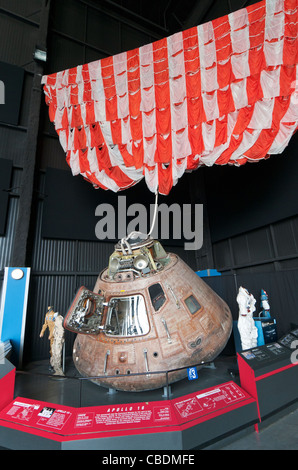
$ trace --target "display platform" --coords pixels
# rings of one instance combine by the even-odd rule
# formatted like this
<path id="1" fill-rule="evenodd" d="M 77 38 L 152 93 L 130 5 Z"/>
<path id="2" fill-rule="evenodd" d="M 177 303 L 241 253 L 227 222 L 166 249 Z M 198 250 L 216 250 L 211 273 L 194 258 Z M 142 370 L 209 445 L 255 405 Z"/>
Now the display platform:
<path id="1" fill-rule="evenodd" d="M 234 381 L 219 382 L 222 377 L 229 377 L 229 370 L 222 362 L 218 365 L 199 372 L 197 380 L 186 380 L 172 386 L 170 398 L 162 398 L 162 390 L 157 390 L 150 393 L 111 393 L 88 381 L 85 386 L 87 395 L 93 394 L 93 398 L 98 394 L 99 403 L 103 397 L 106 403 L 94 406 L 68 406 L 35 398 L 43 391 L 46 398 L 48 390 L 43 387 L 39 388 L 38 376 L 35 376 L 35 396 L 30 398 L 18 395 L 0 411 L 0 446 L 10 449 L 31 449 L 84 450 L 182 450 L 198 448 L 206 444 L 245 427 L 254 425 L 258 420 L 256 401 Z M 51 382 L 57 393 L 60 388 L 60 399 L 68 383 L 68 379 L 57 380 L 53 376 Z M 22 387 L 16 379 L 16 388 L 19 392 Z M 23 391 L 29 391 L 28 382 L 25 387 L 23 382 Z M 204 387 L 208 383 L 214 382 L 212 386 Z"/>
<path id="2" fill-rule="evenodd" d="M 276 342 L 268 344 L 247 350 L 238 353 L 238 361 L 240 380 L 241 386 L 257 401 L 259 420 L 260 422 L 274 413 L 298 400 L 298 390 L 297 386 L 298 376 L 297 355 L 295 351 L 298 345 L 298 330 L 294 330 L 281 338 Z"/>

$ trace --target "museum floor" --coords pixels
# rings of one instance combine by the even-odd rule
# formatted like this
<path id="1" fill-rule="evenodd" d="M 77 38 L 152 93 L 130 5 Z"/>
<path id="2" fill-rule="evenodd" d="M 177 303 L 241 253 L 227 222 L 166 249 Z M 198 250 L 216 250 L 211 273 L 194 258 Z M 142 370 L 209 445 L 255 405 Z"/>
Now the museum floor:
<path id="1" fill-rule="evenodd" d="M 81 407 L 133 402 L 163 400 L 166 389 L 160 389 L 152 391 L 132 393 L 108 390 L 86 380 L 78 380 L 79 376 L 73 365 L 71 358 L 67 358 L 65 362 L 65 371 L 67 378 L 58 378 L 50 375 L 48 361 L 41 361 L 29 364 L 23 372 L 17 372 L 15 386 L 15 397 L 19 396 L 68 406 Z M 254 427 L 250 426 L 229 436 L 206 445 L 203 450 L 298 450 L 297 432 L 298 426 L 298 402 L 288 407 L 268 418 L 259 426 L 259 433 L 255 432 Z M 232 357 L 219 357 L 211 367 L 200 369 L 198 379 L 190 382 L 187 378 L 170 386 L 171 397 L 182 396 L 197 390 L 233 380 L 237 384 L 239 384 L 236 359 Z"/>
<path id="2" fill-rule="evenodd" d="M 288 407 L 280 413 L 267 420 L 257 434 L 252 428 L 241 431 L 204 448 L 206 450 L 298 450 L 298 440 L 297 436 L 298 424 L 298 404 Z"/>

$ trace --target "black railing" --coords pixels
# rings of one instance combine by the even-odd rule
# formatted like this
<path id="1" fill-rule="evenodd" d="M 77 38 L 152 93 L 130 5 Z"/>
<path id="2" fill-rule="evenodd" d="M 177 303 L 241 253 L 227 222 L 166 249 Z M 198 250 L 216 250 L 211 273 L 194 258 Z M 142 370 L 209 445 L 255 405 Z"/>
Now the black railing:
<path id="1" fill-rule="evenodd" d="M 73 380 L 78 381 L 79 385 L 79 407 L 82 407 L 82 385 L 84 381 L 89 381 L 97 380 L 106 381 L 110 379 L 118 379 L 125 378 L 126 381 L 134 377 L 138 376 L 142 376 L 147 377 L 153 375 L 158 375 L 165 374 L 165 385 L 155 388 L 155 390 L 159 389 L 163 390 L 162 398 L 169 399 L 171 395 L 171 391 L 170 386 L 174 384 L 169 381 L 169 374 L 185 370 L 185 379 L 187 376 L 187 369 L 192 368 L 202 367 L 206 367 L 210 368 L 214 361 L 211 361 L 182 367 L 174 369 L 159 371 L 149 371 L 137 373 L 123 374 L 90 376 L 86 377 L 81 376 L 61 375 L 55 375 L 51 373 L 47 374 L 43 372 L 36 372 L 21 370 L 16 370 L 16 375 L 38 376 L 45 377 L 49 379 L 66 380 Z M 117 388 L 105 386 L 102 388 L 108 388 L 110 392 L 114 391 L 118 391 Z M 149 389 L 145 389 L 146 392 L 150 391 Z M 130 392 L 124 392 L 129 394 Z M 123 392 L 121 389 L 119 391 Z"/>

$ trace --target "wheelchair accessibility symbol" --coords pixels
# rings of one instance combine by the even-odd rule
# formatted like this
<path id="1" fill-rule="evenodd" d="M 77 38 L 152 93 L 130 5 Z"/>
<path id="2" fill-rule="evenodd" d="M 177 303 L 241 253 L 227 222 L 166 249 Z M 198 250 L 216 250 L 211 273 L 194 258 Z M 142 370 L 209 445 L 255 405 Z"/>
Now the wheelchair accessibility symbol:
<path id="1" fill-rule="evenodd" d="M 193 380 L 198 378 L 198 375 L 196 367 L 191 367 L 187 369 L 188 377 L 189 380 Z"/>

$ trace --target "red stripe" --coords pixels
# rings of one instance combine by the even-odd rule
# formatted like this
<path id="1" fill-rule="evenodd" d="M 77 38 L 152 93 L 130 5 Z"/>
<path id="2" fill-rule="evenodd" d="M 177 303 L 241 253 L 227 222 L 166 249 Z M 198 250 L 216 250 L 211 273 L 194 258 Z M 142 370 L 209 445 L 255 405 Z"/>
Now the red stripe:
<path id="1" fill-rule="evenodd" d="M 159 193 L 164 195 L 168 195 L 171 189 L 173 184 L 172 171 L 172 159 L 171 161 L 166 167 L 163 163 L 158 163 L 158 185 Z"/>

